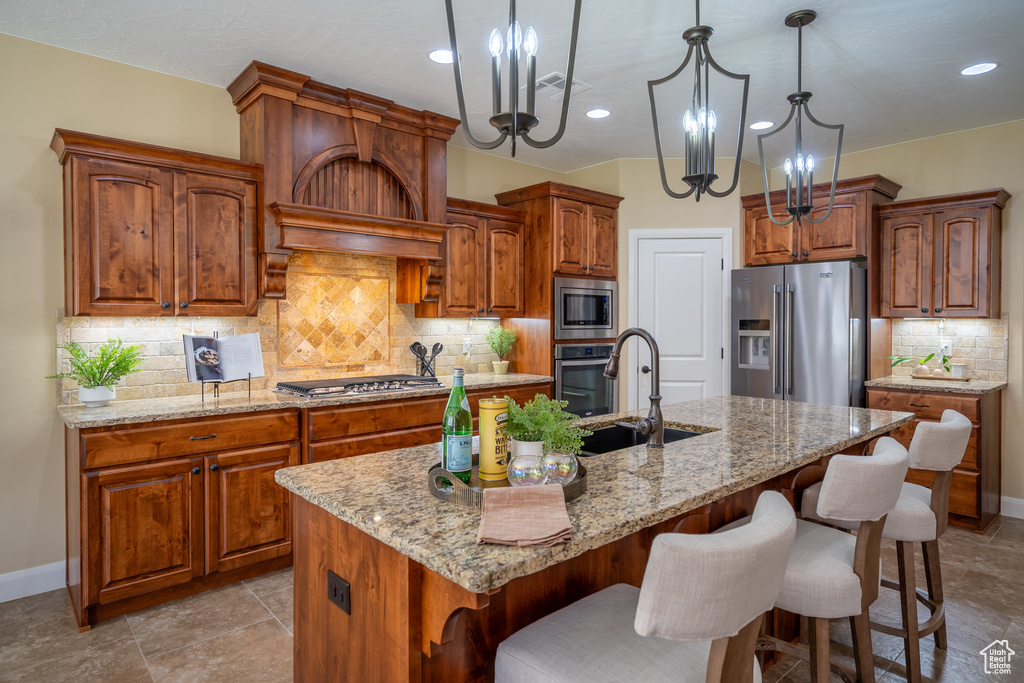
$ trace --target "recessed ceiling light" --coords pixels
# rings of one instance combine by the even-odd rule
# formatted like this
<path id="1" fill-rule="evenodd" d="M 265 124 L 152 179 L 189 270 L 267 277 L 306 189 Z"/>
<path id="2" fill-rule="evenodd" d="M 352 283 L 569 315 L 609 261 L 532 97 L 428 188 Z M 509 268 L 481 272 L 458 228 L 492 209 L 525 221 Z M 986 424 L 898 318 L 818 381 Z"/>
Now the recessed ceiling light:
<path id="1" fill-rule="evenodd" d="M 961 72 L 962 75 L 970 76 L 983 74 L 993 70 L 999 66 L 995 63 L 978 63 L 965 68 Z"/>
<path id="2" fill-rule="evenodd" d="M 605 118 L 610 116 L 610 111 L 602 108 L 596 108 L 588 111 L 586 114 L 589 118 L 598 119 Z"/>
<path id="3" fill-rule="evenodd" d="M 451 51 L 446 49 L 439 49 L 429 53 L 429 59 L 435 63 L 444 64 L 451 64 L 453 60 Z"/>
<path id="4" fill-rule="evenodd" d="M 753 130 L 763 130 L 771 127 L 775 124 L 770 121 L 761 121 L 753 123 L 748 127 Z"/>

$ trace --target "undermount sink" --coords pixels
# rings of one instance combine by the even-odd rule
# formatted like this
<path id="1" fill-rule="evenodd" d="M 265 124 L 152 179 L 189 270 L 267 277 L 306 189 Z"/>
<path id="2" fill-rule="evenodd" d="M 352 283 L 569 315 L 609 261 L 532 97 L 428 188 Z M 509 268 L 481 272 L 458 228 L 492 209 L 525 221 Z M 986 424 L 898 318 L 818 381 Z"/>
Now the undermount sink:
<path id="1" fill-rule="evenodd" d="M 583 446 L 580 455 L 586 457 L 602 454 L 647 443 L 648 436 L 628 428 L 615 425 L 593 430 L 593 435 L 583 438 Z M 664 440 L 666 444 L 701 435 L 697 432 L 673 428 L 664 428 Z"/>

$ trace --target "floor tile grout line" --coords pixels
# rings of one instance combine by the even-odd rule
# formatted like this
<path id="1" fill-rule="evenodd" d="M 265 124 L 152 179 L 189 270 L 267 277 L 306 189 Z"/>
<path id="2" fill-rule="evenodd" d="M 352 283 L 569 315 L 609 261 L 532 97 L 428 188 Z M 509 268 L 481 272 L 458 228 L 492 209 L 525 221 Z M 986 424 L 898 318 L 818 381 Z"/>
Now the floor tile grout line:
<path id="1" fill-rule="evenodd" d="M 130 620 L 126 616 L 124 617 L 132 635 L 133 639 L 146 667 L 152 682 L 157 683 L 148 661 L 145 656 Z"/>
<path id="2" fill-rule="evenodd" d="M 275 618 L 272 612 L 267 617 L 211 636 L 173 649 L 154 653 L 147 657 L 143 652 L 143 655 L 147 662 L 147 667 L 149 664 L 149 658 L 157 659 L 156 658 L 207 642 L 211 640 L 229 635 L 238 631 Z"/>
<path id="3" fill-rule="evenodd" d="M 265 603 L 261 600 L 260 596 L 254 594 L 254 596 L 268 611 L 271 615 L 288 633 L 294 637 L 294 635 L 283 623 L 274 611 Z M 291 590 L 289 589 L 281 589 L 281 591 L 286 590 Z M 279 591 L 273 591 L 276 592 L 281 592 Z"/>

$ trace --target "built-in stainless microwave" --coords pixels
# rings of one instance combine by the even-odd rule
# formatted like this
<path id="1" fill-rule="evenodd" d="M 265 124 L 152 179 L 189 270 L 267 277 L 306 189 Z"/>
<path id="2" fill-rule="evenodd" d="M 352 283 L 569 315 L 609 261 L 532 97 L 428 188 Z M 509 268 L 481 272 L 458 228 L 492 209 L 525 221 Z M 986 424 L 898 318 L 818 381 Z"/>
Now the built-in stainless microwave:
<path id="1" fill-rule="evenodd" d="M 554 340 L 591 339 L 614 339 L 617 334 L 616 318 L 617 306 L 617 282 L 587 279 L 554 278 Z"/>

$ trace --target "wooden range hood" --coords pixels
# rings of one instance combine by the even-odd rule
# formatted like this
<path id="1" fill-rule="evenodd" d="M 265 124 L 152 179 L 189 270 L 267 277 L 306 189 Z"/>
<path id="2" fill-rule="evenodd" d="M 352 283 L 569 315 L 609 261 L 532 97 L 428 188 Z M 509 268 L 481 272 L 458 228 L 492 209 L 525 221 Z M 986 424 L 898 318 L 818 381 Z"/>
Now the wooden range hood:
<path id="1" fill-rule="evenodd" d="M 432 112 L 414 110 L 376 96 L 312 81 L 308 76 L 254 61 L 228 86 L 241 122 L 241 159 L 263 164 L 262 214 L 257 238 L 259 297 L 284 299 L 288 254 L 297 249 L 398 257 L 400 278 L 421 278 L 416 284 L 399 282 L 400 293 L 410 287 L 422 293 L 422 301 L 436 300 L 442 274 L 441 247 L 446 231 L 446 147 L 459 121 Z"/>

